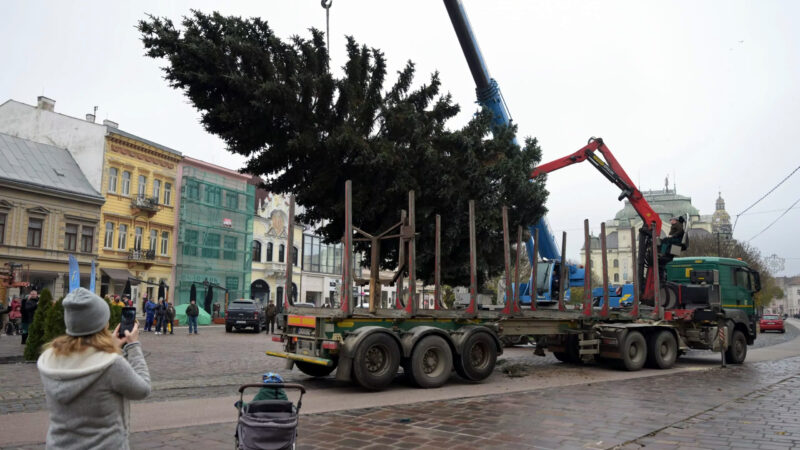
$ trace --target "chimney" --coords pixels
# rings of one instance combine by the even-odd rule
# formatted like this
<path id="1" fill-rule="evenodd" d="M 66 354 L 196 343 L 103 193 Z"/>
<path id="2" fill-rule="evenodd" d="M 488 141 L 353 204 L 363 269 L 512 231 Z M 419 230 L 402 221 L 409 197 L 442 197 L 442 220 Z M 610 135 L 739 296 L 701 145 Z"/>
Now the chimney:
<path id="1" fill-rule="evenodd" d="M 86 114 L 86 121 L 89 122 L 94 123 L 96 118 L 94 114 L 88 113 L 90 114 Z"/>
<path id="2" fill-rule="evenodd" d="M 118 128 L 118 123 L 115 122 L 107 119 L 105 119 L 102 124 L 111 128 Z"/>
<path id="3" fill-rule="evenodd" d="M 54 111 L 55 100 L 53 100 L 44 96 L 39 96 L 37 99 L 37 107 L 40 109 L 52 112 Z"/>

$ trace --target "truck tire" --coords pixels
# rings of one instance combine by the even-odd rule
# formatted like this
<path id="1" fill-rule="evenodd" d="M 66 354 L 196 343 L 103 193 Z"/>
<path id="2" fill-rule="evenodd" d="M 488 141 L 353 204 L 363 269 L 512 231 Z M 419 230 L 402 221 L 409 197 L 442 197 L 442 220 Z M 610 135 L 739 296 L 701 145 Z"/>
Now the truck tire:
<path id="1" fill-rule="evenodd" d="M 583 361 L 580 356 L 579 341 L 579 336 L 575 334 L 571 334 L 566 337 L 564 342 L 565 348 L 565 352 L 553 352 L 555 357 L 562 362 L 578 365 L 583 365 Z"/>
<path id="2" fill-rule="evenodd" d="M 628 371 L 637 371 L 641 369 L 647 360 L 647 349 L 646 340 L 640 331 L 629 331 L 625 337 L 620 347 L 621 360 L 621 364 L 624 369 Z"/>
<path id="3" fill-rule="evenodd" d="M 729 346 L 725 354 L 726 362 L 733 364 L 741 364 L 745 361 L 747 353 L 747 341 L 744 333 L 740 330 L 734 330 L 732 336 Z"/>
<path id="4" fill-rule="evenodd" d="M 449 345 L 442 337 L 433 335 L 422 338 L 415 346 L 410 358 L 412 379 L 415 385 L 422 388 L 436 388 L 442 386 L 450 377 L 453 367 L 453 356 Z"/>
<path id="5" fill-rule="evenodd" d="M 454 364 L 456 371 L 463 379 L 474 382 L 481 381 L 489 377 L 492 373 L 496 364 L 497 350 L 494 340 L 490 335 L 484 332 L 478 332 L 470 336 L 463 345 L 461 353 L 454 358 Z"/>
<path id="6" fill-rule="evenodd" d="M 226 324 L 225 327 L 225 332 L 228 333 L 232 332 L 232 325 L 228 324 Z"/>
<path id="7" fill-rule="evenodd" d="M 381 390 L 389 385 L 397 373 L 400 361 L 400 351 L 398 345 L 392 337 L 382 332 L 377 332 L 365 337 L 356 350 L 353 362 L 353 377 L 364 388 L 370 390 Z"/>
<path id="8" fill-rule="evenodd" d="M 332 366 L 325 366 L 317 364 L 310 363 L 302 361 L 295 361 L 295 364 L 298 369 L 305 374 L 312 377 L 322 377 L 330 375 L 336 368 L 336 363 Z"/>
<path id="9" fill-rule="evenodd" d="M 672 332 L 665 330 L 659 330 L 652 334 L 648 342 L 647 363 L 648 367 L 660 369 L 668 369 L 673 367 L 677 359 L 677 342 Z"/>

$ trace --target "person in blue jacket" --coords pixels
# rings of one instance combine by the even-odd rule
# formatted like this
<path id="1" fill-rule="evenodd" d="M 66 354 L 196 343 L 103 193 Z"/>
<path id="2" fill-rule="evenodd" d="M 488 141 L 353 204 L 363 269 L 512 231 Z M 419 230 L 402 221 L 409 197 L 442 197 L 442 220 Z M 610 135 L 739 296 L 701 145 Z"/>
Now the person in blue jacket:
<path id="1" fill-rule="evenodd" d="M 145 322 L 145 332 L 152 332 L 152 325 L 154 321 L 154 317 L 157 306 L 158 305 L 149 298 L 145 306 L 146 317 Z"/>

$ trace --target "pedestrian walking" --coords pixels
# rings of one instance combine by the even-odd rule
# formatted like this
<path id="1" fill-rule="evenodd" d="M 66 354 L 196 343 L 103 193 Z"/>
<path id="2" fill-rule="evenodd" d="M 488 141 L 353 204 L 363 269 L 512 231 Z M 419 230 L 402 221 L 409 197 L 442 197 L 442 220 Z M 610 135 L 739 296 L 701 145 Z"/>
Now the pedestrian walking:
<path id="1" fill-rule="evenodd" d="M 189 334 L 192 334 L 192 330 L 194 330 L 194 334 L 197 334 L 197 321 L 199 313 L 199 308 L 194 299 L 191 299 L 189 304 L 186 309 L 186 313 L 189 330 Z"/>
<path id="2" fill-rule="evenodd" d="M 12 299 L 10 306 L 11 309 L 9 313 L 9 321 L 11 328 L 7 330 L 7 334 L 11 335 L 15 334 L 17 335 L 21 334 L 20 330 L 21 310 L 21 302 L 19 298 L 16 297 Z"/>
<path id="3" fill-rule="evenodd" d="M 21 328 L 22 332 L 21 343 L 24 346 L 27 340 L 29 327 L 33 320 L 36 309 L 38 305 L 38 294 L 36 290 L 32 290 L 26 298 L 21 302 Z"/>
<path id="4" fill-rule="evenodd" d="M 174 334 L 173 325 L 174 327 L 174 320 L 176 313 L 174 308 L 172 304 L 168 302 L 167 304 L 166 317 L 166 321 L 168 325 L 169 330 L 169 334 Z"/>
<path id="5" fill-rule="evenodd" d="M 110 309 L 104 300 L 87 289 L 79 288 L 65 296 L 63 301 L 66 335 L 59 336 L 49 343 L 36 363 L 44 387 L 49 418 L 49 426 L 46 438 L 46 449 L 129 449 L 128 435 L 130 427 L 130 400 L 141 400 L 148 396 L 151 389 L 149 371 L 140 345 L 138 322 L 131 331 L 125 330 L 125 338 L 118 338 L 119 325 L 112 335 L 108 330 Z"/>
<path id="6" fill-rule="evenodd" d="M 146 313 L 145 322 L 145 332 L 151 332 L 153 323 L 155 316 L 155 311 L 157 306 L 152 300 L 148 299 L 145 305 L 144 309 Z"/>
<path id="7" fill-rule="evenodd" d="M 267 322 L 266 326 L 267 334 L 274 334 L 275 330 L 275 325 L 277 312 L 276 307 L 273 301 L 270 301 L 266 308 L 266 312 L 265 313 Z"/>
<path id="8" fill-rule="evenodd" d="M 155 310 L 156 326 L 156 333 L 157 335 L 166 333 L 166 311 L 167 307 L 166 302 L 163 297 L 159 299 L 159 303 Z"/>

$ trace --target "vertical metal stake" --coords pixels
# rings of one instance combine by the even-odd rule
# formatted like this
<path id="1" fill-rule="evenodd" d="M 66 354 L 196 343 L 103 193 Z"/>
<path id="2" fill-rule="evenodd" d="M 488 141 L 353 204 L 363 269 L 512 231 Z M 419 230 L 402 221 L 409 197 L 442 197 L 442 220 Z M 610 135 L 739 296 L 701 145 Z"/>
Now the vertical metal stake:
<path id="1" fill-rule="evenodd" d="M 408 217 L 410 233 L 408 248 L 409 297 L 409 303 L 405 309 L 411 316 L 415 316 L 418 308 L 418 300 L 416 290 L 416 278 L 415 274 L 416 268 L 416 261 L 415 244 L 416 240 L 415 227 L 415 193 L 412 189 L 408 195 L 409 213 Z"/>
<path id="2" fill-rule="evenodd" d="M 523 230 L 521 226 L 518 226 L 517 240 L 516 259 L 515 265 L 514 284 L 514 294 L 513 313 L 521 313 L 520 304 L 520 284 L 519 280 L 520 268 L 521 255 L 522 237 Z"/>
<path id="3" fill-rule="evenodd" d="M 641 295 L 640 290 L 637 257 L 636 230 L 633 226 L 631 229 L 631 245 L 632 267 L 632 273 L 634 288 L 633 308 L 630 315 L 636 320 L 639 316 L 640 299 Z"/>
<path id="4" fill-rule="evenodd" d="M 441 266 L 440 268 L 441 260 L 441 216 L 437 214 L 435 217 L 435 238 L 434 261 L 435 266 L 434 269 L 434 286 L 435 290 L 434 295 L 434 309 L 437 310 L 443 309 L 442 301 L 441 282 Z"/>
<path id="5" fill-rule="evenodd" d="M 504 279 L 505 283 L 505 294 L 503 314 L 510 314 L 513 310 L 512 304 L 513 300 L 510 261 L 510 242 L 508 224 L 508 208 L 503 205 L 502 210 L 503 242 L 503 250 L 505 269 Z"/>
<path id="6" fill-rule="evenodd" d="M 404 230 L 407 225 L 407 213 L 405 210 L 401 210 L 401 223 L 398 254 L 398 262 L 405 262 L 405 251 L 406 241 L 402 235 Z M 403 299 L 404 276 L 400 274 L 397 279 L 396 286 L 396 296 L 395 309 L 403 309 L 405 306 Z M 397 270 L 400 272 L 406 270 L 402 267 Z"/>
<path id="7" fill-rule="evenodd" d="M 589 223 L 588 219 L 584 219 L 585 254 L 584 277 L 584 290 L 583 311 L 583 315 L 588 317 L 592 315 L 592 299 L 593 301 L 591 278 L 592 274 L 591 261 L 591 242 L 589 230 Z"/>
<path id="8" fill-rule="evenodd" d="M 353 275 L 352 272 L 352 246 L 353 240 L 352 217 L 352 180 L 347 180 L 345 186 L 345 223 L 343 241 L 342 274 L 342 281 L 341 308 L 347 317 L 352 316 L 353 309 L 352 292 Z"/>
<path id="9" fill-rule="evenodd" d="M 566 246 L 567 234 L 565 230 L 562 234 L 562 250 L 561 255 L 560 276 L 558 298 L 558 311 L 565 311 L 565 295 L 568 284 L 569 284 L 566 258 Z"/>
<path id="10" fill-rule="evenodd" d="M 660 304 L 660 281 L 657 238 L 658 236 L 655 224 L 651 224 L 652 247 L 653 263 L 650 269 L 653 271 L 654 281 L 654 318 L 663 319 L 663 309 Z"/>
<path id="11" fill-rule="evenodd" d="M 600 315 L 603 317 L 608 317 L 609 313 L 609 289 L 607 253 L 607 244 L 605 223 L 601 223 L 601 230 L 600 234 L 601 246 L 601 264 L 603 288 L 603 303 Z"/>
<path id="12" fill-rule="evenodd" d="M 477 277 L 476 240 L 475 217 L 475 200 L 469 200 L 469 237 L 470 259 L 470 302 L 466 312 L 469 314 L 477 314 Z"/>
<path id="13" fill-rule="evenodd" d="M 379 269 L 380 247 L 380 238 L 371 238 L 370 283 L 369 312 L 372 314 L 376 313 L 380 300 L 381 286 L 379 280 Z"/>
<path id="14" fill-rule="evenodd" d="M 530 309 L 534 312 L 537 308 L 537 300 L 538 296 L 537 287 L 538 258 L 539 229 L 535 227 L 533 237 L 533 255 L 529 255 L 531 262 L 532 270 L 529 287 L 531 300 L 531 305 Z"/>

